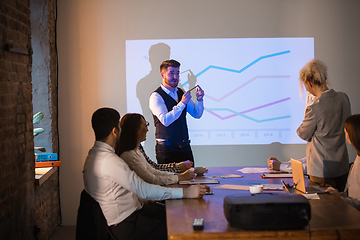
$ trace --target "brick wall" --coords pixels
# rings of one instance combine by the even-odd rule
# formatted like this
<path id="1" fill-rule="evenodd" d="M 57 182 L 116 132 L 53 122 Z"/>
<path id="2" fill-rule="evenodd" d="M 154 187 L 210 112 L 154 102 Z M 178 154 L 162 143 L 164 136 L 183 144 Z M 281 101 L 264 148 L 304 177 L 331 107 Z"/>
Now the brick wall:
<path id="1" fill-rule="evenodd" d="M 0 5 L 1 12 L 0 17 L 0 40 L 1 44 L 0 59 L 0 152 L 0 206 L 1 210 L 0 214 L 0 239 L 15 239 L 29 239 L 29 236 L 33 236 L 34 218 L 34 170 L 33 147 L 32 106 L 31 65 L 31 55 L 27 55 L 5 51 L 3 46 L 7 43 L 26 49 L 30 49 L 30 13 L 29 9 L 30 1 L 9 1 L 1 0 Z"/>
<path id="2" fill-rule="evenodd" d="M 39 225 L 41 229 L 39 239 L 47 239 L 54 232 L 59 221 L 58 176 L 57 172 L 41 186 L 35 187 L 33 127 L 32 120 L 33 113 L 32 100 L 31 67 L 32 62 L 31 55 L 30 0 L 0 0 L 0 102 L 0 239 L 34 239 L 34 226 Z M 10 44 L 22 50 L 26 50 L 29 54 L 15 53 L 4 49 L 5 44 Z M 54 31 L 50 30 L 53 41 L 55 40 Z M 54 135 L 57 140 L 57 129 Z M 57 94 L 50 94 L 53 96 L 57 98 Z M 54 30 L 54 22 L 51 26 Z M 54 7 L 51 14 L 54 14 Z"/>
<path id="3" fill-rule="evenodd" d="M 40 186 L 35 187 L 35 225 L 40 227 L 40 231 L 38 235 L 38 239 L 46 240 L 55 233 L 56 229 L 60 222 L 59 215 L 60 207 L 59 203 L 58 186 L 58 171 L 57 171 Z"/>
<path id="4" fill-rule="evenodd" d="M 51 93 L 50 97 L 51 105 L 50 103 L 51 109 L 51 113 L 52 119 L 51 123 L 52 135 L 52 146 L 53 152 L 58 153 L 59 151 L 58 147 L 59 143 L 58 138 L 58 121 L 57 123 L 58 115 L 58 78 L 57 73 L 58 75 L 57 66 L 58 65 L 57 58 L 56 39 L 56 35 L 55 31 L 56 27 L 56 11 L 55 0 L 49 0 L 48 7 L 49 5 L 49 31 L 50 61 L 50 79 L 49 90 Z"/>

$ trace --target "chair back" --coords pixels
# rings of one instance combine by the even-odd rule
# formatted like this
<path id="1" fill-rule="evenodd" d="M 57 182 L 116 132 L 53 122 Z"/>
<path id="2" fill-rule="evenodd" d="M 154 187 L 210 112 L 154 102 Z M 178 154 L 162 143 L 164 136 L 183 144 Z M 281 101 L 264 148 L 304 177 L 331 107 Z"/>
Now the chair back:
<path id="1" fill-rule="evenodd" d="M 78 209 L 77 221 L 76 230 L 76 240 L 101 240 L 114 239 L 107 224 L 106 220 L 100 207 L 97 201 L 92 198 L 84 189 L 81 194 L 80 201 L 80 205 Z"/>

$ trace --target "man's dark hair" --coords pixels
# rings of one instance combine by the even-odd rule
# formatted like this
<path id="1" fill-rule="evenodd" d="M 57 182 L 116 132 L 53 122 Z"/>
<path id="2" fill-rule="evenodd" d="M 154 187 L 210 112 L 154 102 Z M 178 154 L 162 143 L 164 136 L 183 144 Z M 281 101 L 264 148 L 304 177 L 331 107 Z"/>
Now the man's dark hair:
<path id="1" fill-rule="evenodd" d="M 167 60 L 163 62 L 162 63 L 160 66 L 160 73 L 162 73 L 162 71 L 167 69 L 169 67 L 175 67 L 179 68 L 180 67 L 180 63 L 178 61 L 171 59 L 172 60 Z"/>
<path id="2" fill-rule="evenodd" d="M 104 107 L 106 108 L 101 108 L 97 110 L 93 113 L 91 121 L 92 123 L 92 127 L 94 131 L 95 135 L 97 141 L 102 140 L 109 136 L 114 127 L 119 130 L 119 125 L 120 115 L 118 111 L 114 109 Z"/>

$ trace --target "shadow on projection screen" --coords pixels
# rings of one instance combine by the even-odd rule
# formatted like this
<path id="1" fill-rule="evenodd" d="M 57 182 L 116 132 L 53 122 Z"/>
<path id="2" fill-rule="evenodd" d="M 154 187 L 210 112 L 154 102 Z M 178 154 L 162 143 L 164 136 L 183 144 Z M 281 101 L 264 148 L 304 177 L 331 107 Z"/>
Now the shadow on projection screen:
<path id="1" fill-rule="evenodd" d="M 199 84 L 204 90 L 205 94 L 204 101 L 205 110 L 203 116 L 199 119 L 194 119 L 188 114 L 187 119 L 190 137 L 192 145 L 240 145 L 249 144 L 254 145 L 278 142 L 284 144 L 301 144 L 305 142 L 295 134 L 304 117 L 305 99 L 299 96 L 299 71 L 310 59 L 314 58 L 314 38 L 237 38 L 233 39 L 169 39 L 147 40 L 126 40 L 126 76 L 127 112 L 133 112 L 142 113 L 150 124 L 146 144 L 154 146 L 155 142 L 153 118 L 149 108 L 149 96 L 161 83 L 161 79 L 159 67 L 163 60 L 174 59 L 181 63 L 179 87 L 187 90 Z M 191 99 L 196 99 L 194 90 Z"/>

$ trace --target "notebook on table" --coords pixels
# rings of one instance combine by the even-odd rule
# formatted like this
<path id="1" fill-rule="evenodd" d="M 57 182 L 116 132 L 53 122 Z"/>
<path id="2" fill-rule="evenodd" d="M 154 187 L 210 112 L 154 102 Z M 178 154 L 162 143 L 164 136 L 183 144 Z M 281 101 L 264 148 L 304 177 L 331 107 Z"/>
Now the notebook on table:
<path id="1" fill-rule="evenodd" d="M 328 193 L 325 191 L 326 187 L 315 186 L 311 186 L 305 187 L 305 183 L 303 171 L 302 162 L 299 161 L 294 159 L 291 159 L 291 163 L 293 178 L 293 182 L 296 183 L 297 183 L 296 188 L 296 190 L 300 191 L 302 193 L 308 193 L 306 194 L 315 193 Z"/>

